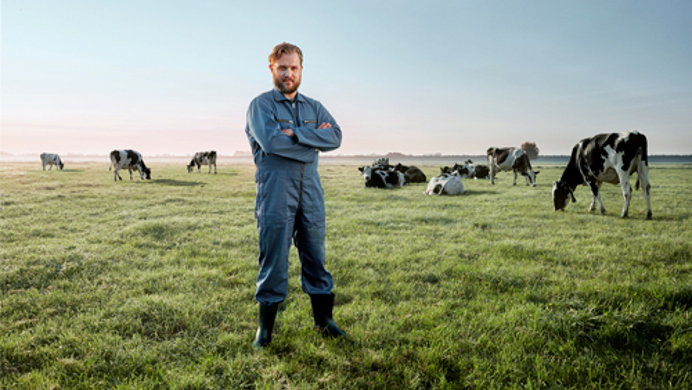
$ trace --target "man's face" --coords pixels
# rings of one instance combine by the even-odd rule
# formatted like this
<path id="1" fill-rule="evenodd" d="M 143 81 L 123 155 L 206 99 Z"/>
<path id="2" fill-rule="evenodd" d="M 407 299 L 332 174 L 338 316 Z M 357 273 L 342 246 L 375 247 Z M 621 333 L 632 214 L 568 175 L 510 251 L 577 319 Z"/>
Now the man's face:
<path id="1" fill-rule="evenodd" d="M 298 54 L 294 52 L 295 53 L 286 54 L 282 55 L 275 63 L 269 65 L 271 72 L 272 70 L 274 84 L 280 92 L 286 95 L 293 95 L 299 88 L 301 81 L 302 68 Z"/>

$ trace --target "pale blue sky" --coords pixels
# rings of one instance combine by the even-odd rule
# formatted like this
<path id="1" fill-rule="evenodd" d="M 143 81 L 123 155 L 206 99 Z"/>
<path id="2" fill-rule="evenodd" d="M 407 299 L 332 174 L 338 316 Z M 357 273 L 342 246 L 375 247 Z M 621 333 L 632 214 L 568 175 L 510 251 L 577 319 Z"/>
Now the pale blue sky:
<path id="1" fill-rule="evenodd" d="M 3 0 L 2 5 L 2 78 L 0 151 L 15 153 L 106 153 L 115 148 L 132 148 L 146 155 L 169 153 L 183 155 L 213 148 L 223 155 L 249 150 L 244 132 L 246 108 L 253 97 L 273 87 L 266 59 L 274 44 L 286 41 L 299 45 L 305 54 L 302 93 L 322 101 L 343 128 L 343 147 L 332 154 L 408 153 L 483 154 L 489 146 L 517 146 L 526 141 L 537 142 L 542 154 L 568 154 L 579 139 L 599 133 L 638 129 L 649 137 L 650 154 L 692 154 L 692 1 L 369 1 L 259 1 Z"/>

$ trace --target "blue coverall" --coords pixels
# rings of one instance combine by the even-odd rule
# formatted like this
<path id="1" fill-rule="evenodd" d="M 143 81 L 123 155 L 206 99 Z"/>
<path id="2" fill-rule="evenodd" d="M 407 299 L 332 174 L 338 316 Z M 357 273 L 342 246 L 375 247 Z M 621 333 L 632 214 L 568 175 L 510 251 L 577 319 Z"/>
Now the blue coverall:
<path id="1" fill-rule="evenodd" d="M 259 240 L 259 270 L 255 300 L 268 305 L 280 303 L 285 299 L 288 289 L 288 258 L 292 238 L 296 246 L 301 263 L 301 287 L 308 294 L 330 294 L 333 287 L 333 277 L 325 267 L 325 213 L 323 193 L 317 168 L 319 151 L 330 151 L 340 147 L 342 136 L 340 127 L 320 102 L 298 93 L 292 102 L 277 90 L 273 89 L 260 95 L 252 101 L 247 113 L 246 134 L 250 143 L 256 167 L 255 179 L 257 192 L 255 210 Z M 279 131 L 289 128 L 295 132 L 295 139 Z M 331 129 L 316 129 L 323 122 L 332 124 Z"/>

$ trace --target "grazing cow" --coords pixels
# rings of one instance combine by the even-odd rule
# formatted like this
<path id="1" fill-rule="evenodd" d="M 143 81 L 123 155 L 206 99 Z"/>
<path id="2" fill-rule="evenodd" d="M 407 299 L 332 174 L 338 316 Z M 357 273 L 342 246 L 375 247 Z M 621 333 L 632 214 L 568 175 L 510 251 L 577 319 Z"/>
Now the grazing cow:
<path id="1" fill-rule="evenodd" d="M 490 147 L 487 151 L 489 174 L 491 182 L 494 186 L 494 177 L 497 172 L 513 170 L 514 176 L 514 180 L 513 184 L 516 185 L 517 173 L 519 173 L 525 177 L 527 185 L 536 186 L 536 176 L 540 171 L 533 171 L 527 154 L 523 149 L 517 148 L 500 148 Z"/>
<path id="2" fill-rule="evenodd" d="M 455 171 L 450 174 L 441 174 L 443 175 L 432 177 L 424 194 L 429 195 L 459 195 L 464 193 L 464 186 L 458 171 Z"/>
<path id="3" fill-rule="evenodd" d="M 585 138 L 574 146 L 569 162 L 560 180 L 554 182 L 552 192 L 555 211 L 564 209 L 569 202 L 570 197 L 575 203 L 574 191 L 578 185 L 589 185 L 593 198 L 589 208 L 590 212 L 594 210 L 596 201 L 598 202 L 601 215 L 605 213 L 605 209 L 600 198 L 599 189 L 602 182 L 614 184 L 620 184 L 623 192 L 624 204 L 621 217 L 626 219 L 631 198 L 632 190 L 630 183 L 630 176 L 637 171 L 637 181 L 635 186 L 638 190 L 640 182 L 647 206 L 646 219 L 652 219 L 650 200 L 650 184 L 648 178 L 648 165 L 647 138 L 642 134 L 634 131 L 623 133 L 600 134 L 590 138 Z"/>
<path id="4" fill-rule="evenodd" d="M 114 179 L 117 183 L 118 179 L 122 180 L 119 174 L 120 169 L 128 169 L 130 176 L 131 181 L 132 179 L 132 170 L 138 170 L 142 180 L 146 179 L 151 180 L 151 171 L 144 163 L 140 153 L 132 150 L 114 150 L 110 153 L 111 167 L 108 169 L 114 168 Z"/>
<path id="5" fill-rule="evenodd" d="M 206 152 L 197 152 L 193 157 L 190 163 L 187 167 L 189 174 L 193 171 L 195 166 L 197 166 L 199 174 L 201 171 L 201 165 L 209 165 L 209 173 L 211 172 L 212 164 L 214 167 L 215 174 L 217 173 L 216 160 L 217 154 L 214 150 Z"/>
<path id="6" fill-rule="evenodd" d="M 40 153 L 40 157 L 44 171 L 46 165 L 49 165 L 49 170 L 52 170 L 52 166 L 56 164 L 56 169 L 61 170 L 65 167 L 61 160 L 58 154 L 48 153 Z"/>
<path id="7" fill-rule="evenodd" d="M 414 183 L 423 183 L 427 182 L 427 178 L 423 172 L 418 168 L 414 166 L 404 166 L 400 163 L 393 168 L 396 170 L 404 174 L 405 178 L 405 184 Z"/>
<path id="8" fill-rule="evenodd" d="M 358 168 L 362 175 L 364 176 L 365 186 L 367 188 L 371 187 L 376 188 L 395 188 L 402 187 L 405 182 L 405 177 L 403 173 L 393 169 L 383 169 L 376 167 L 363 166 Z"/>

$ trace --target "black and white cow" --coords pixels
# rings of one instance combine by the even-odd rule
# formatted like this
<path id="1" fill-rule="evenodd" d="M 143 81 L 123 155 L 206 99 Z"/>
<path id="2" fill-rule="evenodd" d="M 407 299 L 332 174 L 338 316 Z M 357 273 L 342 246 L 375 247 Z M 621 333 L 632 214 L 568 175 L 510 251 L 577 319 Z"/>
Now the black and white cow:
<path id="1" fill-rule="evenodd" d="M 473 165 L 473 168 L 469 176 L 470 177 L 474 179 L 488 179 L 490 178 L 490 174 L 488 166 L 484 165 Z"/>
<path id="2" fill-rule="evenodd" d="M 429 195 L 459 195 L 464 193 L 464 186 L 458 171 L 454 171 L 453 173 L 444 173 L 439 176 L 436 176 L 431 179 L 424 194 Z"/>
<path id="3" fill-rule="evenodd" d="M 404 174 L 405 178 L 405 184 L 414 183 L 426 183 L 427 179 L 426 175 L 416 166 L 405 166 L 400 163 L 393 168 L 396 170 Z"/>
<path id="4" fill-rule="evenodd" d="M 212 164 L 214 167 L 215 175 L 217 172 L 216 162 L 217 156 L 216 152 L 213 149 L 212 151 L 198 152 L 194 155 L 190 163 L 187 167 L 189 174 L 193 171 L 195 166 L 197 166 L 199 174 L 201 171 L 201 165 L 209 165 L 209 173 L 211 172 Z"/>
<path id="5" fill-rule="evenodd" d="M 113 150 L 110 154 L 111 165 L 108 170 L 114 169 L 114 180 L 122 179 L 119 174 L 120 169 L 128 169 L 130 176 L 131 181 L 132 179 L 132 171 L 136 169 L 139 171 L 141 179 L 151 179 L 151 172 L 149 168 L 147 168 L 143 161 L 141 154 L 132 150 Z"/>
<path id="6" fill-rule="evenodd" d="M 391 165 L 389 163 L 389 158 L 385 157 L 381 158 L 379 158 L 375 159 L 372 165 L 372 167 L 391 167 Z"/>
<path id="7" fill-rule="evenodd" d="M 471 174 L 474 166 L 472 160 L 468 160 L 461 164 L 455 163 L 452 167 L 446 166 L 440 167 L 441 175 L 450 174 L 454 172 L 459 172 L 460 178 L 467 178 L 471 177 Z"/>
<path id="8" fill-rule="evenodd" d="M 405 175 L 402 173 L 394 169 L 385 169 L 377 167 L 364 166 L 358 168 L 361 173 L 364 177 L 365 185 L 366 188 L 397 188 L 402 187 L 405 183 Z"/>
<path id="9" fill-rule="evenodd" d="M 506 171 L 513 171 L 514 175 L 514 180 L 513 184 L 516 185 L 517 173 L 519 173 L 525 177 L 527 185 L 536 186 L 536 176 L 540 171 L 533 171 L 527 154 L 522 148 L 500 148 L 490 147 L 487 151 L 489 174 L 491 182 L 494 186 L 494 177 L 497 172 Z"/>
<path id="10" fill-rule="evenodd" d="M 40 157 L 44 171 L 46 165 L 49 165 L 49 170 L 52 170 L 52 166 L 55 165 L 58 170 L 63 170 L 64 166 L 58 154 L 48 153 L 40 153 Z"/>
<path id="11" fill-rule="evenodd" d="M 569 162 L 560 180 L 554 182 L 552 192 L 555 211 L 563 210 L 569 202 L 570 197 L 575 203 L 574 191 L 578 185 L 589 185 L 593 196 L 589 209 L 591 213 L 598 201 L 600 213 L 604 214 L 605 210 L 600 197 L 599 190 L 601 183 L 620 184 L 623 192 L 624 202 L 621 218 L 627 217 L 632 193 L 632 188 L 630 184 L 630 176 L 637 171 L 636 190 L 641 184 L 647 207 L 646 219 L 652 219 L 650 200 L 650 185 L 648 177 L 648 150 L 646 135 L 634 131 L 623 133 L 600 134 L 593 137 L 584 139 L 574 146 Z"/>

